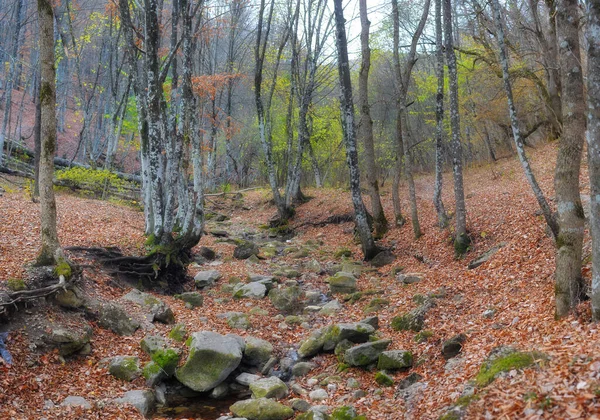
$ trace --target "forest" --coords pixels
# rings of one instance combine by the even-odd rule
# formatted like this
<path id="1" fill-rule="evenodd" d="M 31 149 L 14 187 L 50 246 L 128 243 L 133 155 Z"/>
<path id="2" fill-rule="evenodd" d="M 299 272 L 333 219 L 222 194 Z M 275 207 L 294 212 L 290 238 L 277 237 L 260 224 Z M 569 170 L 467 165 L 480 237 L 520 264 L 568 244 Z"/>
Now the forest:
<path id="1" fill-rule="evenodd" d="M 220 420 L 473 419 L 600 419 L 600 175 L 600 0 L 4 0 L 0 1 L 0 403 L 0 417 L 8 419 L 216 419 Z"/>

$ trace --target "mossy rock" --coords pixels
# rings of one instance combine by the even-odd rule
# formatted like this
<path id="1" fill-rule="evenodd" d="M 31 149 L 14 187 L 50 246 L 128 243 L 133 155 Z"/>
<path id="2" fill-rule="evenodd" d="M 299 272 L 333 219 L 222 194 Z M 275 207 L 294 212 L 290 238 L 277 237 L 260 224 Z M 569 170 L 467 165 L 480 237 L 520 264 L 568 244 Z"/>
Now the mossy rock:
<path id="1" fill-rule="evenodd" d="M 303 318 L 300 316 L 292 315 L 290 315 L 285 317 L 285 323 L 289 325 L 300 325 L 303 321 L 304 323 L 304 318 Z"/>
<path id="2" fill-rule="evenodd" d="M 491 383 L 497 377 L 504 372 L 508 372 L 514 369 L 522 369 L 536 364 L 541 361 L 545 361 L 549 358 L 544 354 L 538 351 L 526 352 L 519 351 L 509 347 L 501 347 L 494 350 L 482 365 L 479 372 L 475 378 L 476 386 L 484 387 Z"/>
<path id="3" fill-rule="evenodd" d="M 352 257 L 352 252 L 350 249 L 343 247 L 335 251 L 334 254 L 335 258 L 348 258 Z"/>
<path id="4" fill-rule="evenodd" d="M 414 303 L 420 305 L 424 304 L 427 300 L 428 299 L 427 296 L 420 294 L 415 294 L 412 299 Z"/>
<path id="5" fill-rule="evenodd" d="M 178 364 L 181 354 L 179 350 L 171 348 L 166 349 L 160 349 L 153 353 L 151 357 L 152 361 L 155 363 L 169 376 L 173 375 Z"/>
<path id="6" fill-rule="evenodd" d="M 383 370 L 392 370 L 407 369 L 413 366 L 413 356 L 412 352 L 408 351 L 400 350 L 389 350 L 391 351 L 386 351 L 379 355 L 378 362 L 378 369 Z"/>
<path id="7" fill-rule="evenodd" d="M 146 384 L 149 386 L 153 386 L 155 385 L 167 377 L 166 373 L 163 370 L 157 363 L 151 361 L 145 365 L 142 371 L 142 375 L 146 380 Z"/>
<path id="8" fill-rule="evenodd" d="M 330 290 L 332 294 L 341 293 L 347 294 L 356 292 L 356 284 L 357 280 L 353 274 L 346 272 L 338 272 L 333 276 L 328 279 Z"/>
<path id="9" fill-rule="evenodd" d="M 434 335 L 433 331 L 429 330 L 422 330 L 415 335 L 414 340 L 418 343 L 423 343 L 425 342 Z"/>
<path id="10" fill-rule="evenodd" d="M 256 399 L 252 399 L 239 401 L 233 404 L 230 409 L 236 417 L 243 417 L 249 420 L 284 420 L 293 417 L 294 413 L 293 409 L 282 404 L 274 400 L 266 398 L 260 398 Z"/>
<path id="11" fill-rule="evenodd" d="M 186 292 L 181 294 L 175 295 L 175 298 L 183 300 L 185 303 L 189 304 L 192 308 L 201 307 L 203 304 L 203 296 L 200 294 L 196 292 Z"/>
<path id="12" fill-rule="evenodd" d="M 331 420 L 367 420 L 367 417 L 363 415 L 358 415 L 354 407 L 348 406 L 343 406 L 335 409 L 332 413 L 330 417 Z"/>
<path id="13" fill-rule="evenodd" d="M 112 360 L 109 366 L 109 372 L 117 378 L 122 380 L 131 381 L 140 376 L 141 372 L 139 365 L 139 358 L 132 356 L 115 356 Z"/>
<path id="14" fill-rule="evenodd" d="M 382 309 L 388 306 L 389 306 L 390 302 L 388 299 L 382 298 L 373 298 L 369 303 L 364 309 L 364 313 L 367 314 L 380 311 Z"/>
<path id="15" fill-rule="evenodd" d="M 423 319 L 418 317 L 411 313 L 407 313 L 402 315 L 397 316 L 392 319 L 391 324 L 392 329 L 399 331 L 407 331 L 411 330 L 415 332 L 421 331 L 424 325 Z"/>
<path id="16" fill-rule="evenodd" d="M 171 330 L 169 333 L 169 338 L 173 339 L 173 340 L 181 342 L 185 341 L 185 338 L 187 334 L 187 330 L 185 324 L 176 324 Z"/>
<path id="17" fill-rule="evenodd" d="M 393 378 L 383 371 L 380 371 L 375 374 L 375 380 L 378 385 L 387 387 L 392 386 L 394 385 L 394 381 Z"/>

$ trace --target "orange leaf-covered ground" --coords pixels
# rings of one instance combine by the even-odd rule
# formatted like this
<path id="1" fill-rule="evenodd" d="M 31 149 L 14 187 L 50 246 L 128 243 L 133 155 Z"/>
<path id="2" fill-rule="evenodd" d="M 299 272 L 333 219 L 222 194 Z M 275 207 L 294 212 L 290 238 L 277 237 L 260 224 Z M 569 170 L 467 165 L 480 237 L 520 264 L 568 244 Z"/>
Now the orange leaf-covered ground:
<path id="1" fill-rule="evenodd" d="M 508 158 L 497 163 L 468 169 L 465 178 L 469 229 L 474 247 L 464 259 L 455 260 L 450 231 L 439 231 L 431 202 L 433 179 L 429 175 L 416 178 L 423 236 L 415 241 L 410 225 L 392 229 L 381 242 L 392 249 L 397 258 L 392 265 L 361 275 L 359 289 L 380 289 L 392 305 L 379 311 L 380 336 L 393 339 L 391 348 L 412 350 L 419 364 L 410 371 L 393 374 L 397 383 L 411 372 L 421 374 L 426 385 L 408 409 L 393 387 L 382 388 L 374 382 L 374 373 L 353 368 L 340 373 L 342 380 L 324 403 L 333 407 L 351 403 L 370 419 L 437 419 L 461 394 L 467 382 L 475 377 L 485 356 L 497 345 L 512 345 L 523 350 L 540 350 L 551 356 L 543 367 L 514 371 L 481 390 L 468 407 L 467 418 L 582 418 L 600 417 L 600 363 L 598 326 L 590 322 L 589 303 L 583 302 L 572 317 L 556 322 L 553 316 L 554 248 L 517 160 Z M 138 330 L 133 337 L 119 337 L 93 324 L 92 354 L 62 363 L 55 354 L 39 355 L 28 347 L 27 328 L 12 331 L 8 344 L 16 362 L 11 367 L 0 366 L 0 418 L 136 418 L 135 410 L 111 406 L 107 401 L 130 389 L 143 388 L 143 378 L 129 384 L 115 379 L 97 364 L 101 359 L 120 354 L 138 355 L 143 362 L 149 358 L 139 349 L 139 342 L 146 332 Z M 178 322 L 186 323 L 190 331 L 209 329 L 222 333 L 251 334 L 272 341 L 281 355 L 309 334 L 312 329 L 333 322 L 361 320 L 370 296 L 355 303 L 344 303 L 344 309 L 331 318 L 316 314 L 309 317 L 310 329 L 294 326 L 283 327 L 275 317 L 278 313 L 268 300 L 232 302 L 218 287 L 205 293 L 204 307 L 186 310 L 182 302 L 167 296 L 160 297 L 173 308 Z M 118 246 L 127 254 L 143 253 L 143 216 L 138 212 L 115 204 L 58 194 L 59 233 L 63 246 Z M 0 179 L 1 185 L 14 189 L 0 197 L 0 280 L 23 276 L 23 264 L 34 259 L 39 243 L 38 207 L 15 186 Z M 353 250 L 355 259 L 360 259 L 359 247 L 353 243 L 351 223 L 321 227 L 302 226 L 289 246 L 299 245 L 313 238 L 324 243 L 305 260 L 315 259 L 324 264 L 335 261 L 334 251 L 345 246 Z M 415 343 L 413 332 L 395 332 L 389 326 L 392 317 L 416 307 L 412 296 L 435 291 L 444 288 L 447 294 L 426 315 L 425 328 L 434 334 L 426 343 Z M 314 199 L 299 207 L 293 225 L 322 221 L 328 216 L 352 210 L 347 190 L 307 190 Z M 286 255 L 251 265 L 230 258 L 234 247 L 206 235 L 199 244 L 215 248 L 225 262 L 216 268 L 227 278 L 252 273 L 270 273 L 278 267 L 299 262 Z M 245 210 L 235 210 L 231 215 L 231 229 L 257 232 L 273 213 L 266 189 L 244 193 Z M 533 167 L 549 197 L 553 196 L 554 145 L 534 150 Z M 86 268 L 85 290 L 99 298 L 113 299 L 127 292 L 114 287 L 108 276 L 95 268 Z M 217 314 L 228 311 L 248 311 L 257 305 L 266 310 L 268 315 L 251 315 L 253 327 L 246 331 L 232 331 Z M 440 352 L 441 341 L 461 332 L 468 336 L 461 354 L 449 369 Z M 46 399 L 58 405 L 68 395 L 81 395 L 93 403 L 93 410 L 43 409 Z M 336 375 L 337 361 L 333 354 L 316 357 L 317 369 L 296 382 L 308 389 L 306 381 L 322 372 Z M 416 285 L 400 286 L 390 272 L 401 265 L 405 272 L 423 272 L 424 280 Z M 502 241 L 507 244 L 488 262 L 473 270 L 466 269 L 469 261 Z M 349 377 L 357 378 L 368 395 L 354 402 L 347 397 L 355 390 L 345 387 Z M 303 282 L 326 293 L 326 276 L 304 274 Z M 450 176 L 446 176 L 446 208 L 453 209 Z M 391 194 L 383 196 L 388 218 L 392 219 Z M 152 333 L 167 334 L 170 327 L 158 324 Z M 489 308 L 498 310 L 490 320 L 481 315 Z M 589 184 L 584 173 L 581 185 Z M 200 269 L 190 266 L 190 275 Z M 589 254 L 589 237 L 584 254 Z"/>

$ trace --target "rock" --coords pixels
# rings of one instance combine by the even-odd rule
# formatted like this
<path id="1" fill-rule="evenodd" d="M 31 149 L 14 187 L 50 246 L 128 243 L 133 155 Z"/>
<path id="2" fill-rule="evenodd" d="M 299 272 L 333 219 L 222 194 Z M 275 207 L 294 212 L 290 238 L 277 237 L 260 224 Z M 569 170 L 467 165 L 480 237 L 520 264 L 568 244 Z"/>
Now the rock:
<path id="1" fill-rule="evenodd" d="M 379 318 L 376 316 L 371 316 L 359 321 L 359 322 L 363 324 L 366 324 L 371 325 L 376 331 L 379 327 Z"/>
<path id="2" fill-rule="evenodd" d="M 321 265 L 317 260 L 313 259 L 304 264 L 305 269 L 310 272 L 314 273 L 319 274 L 323 272 L 323 269 Z"/>
<path id="3" fill-rule="evenodd" d="M 308 391 L 306 390 L 300 385 L 296 383 L 294 383 L 291 385 L 291 389 L 295 394 L 299 395 L 303 395 L 303 396 L 308 394 Z"/>
<path id="4" fill-rule="evenodd" d="M 292 375 L 296 377 L 301 377 L 307 375 L 310 371 L 316 367 L 317 366 L 313 363 L 307 362 L 297 362 L 292 368 Z"/>
<path id="5" fill-rule="evenodd" d="M 174 297 L 182 300 L 193 308 L 199 307 L 203 306 L 203 296 L 200 294 L 196 292 L 183 292 L 185 293 L 175 295 Z"/>
<path id="6" fill-rule="evenodd" d="M 320 291 L 316 290 L 310 290 L 305 292 L 305 302 L 308 304 L 316 304 L 321 303 L 322 299 L 322 295 Z"/>
<path id="7" fill-rule="evenodd" d="M 293 417 L 294 413 L 293 409 L 271 399 L 263 398 L 254 399 L 239 401 L 233 404 L 229 409 L 237 416 L 246 418 L 249 420 L 284 420 Z"/>
<path id="8" fill-rule="evenodd" d="M 201 247 L 200 247 L 198 251 L 198 255 L 205 259 L 209 261 L 215 260 L 217 256 L 215 251 L 210 248 L 203 246 Z"/>
<path id="9" fill-rule="evenodd" d="M 140 323 L 126 312 L 126 311 L 121 305 L 114 303 L 108 303 L 101 306 L 99 313 L 99 325 L 104 328 L 112 331 L 119 335 L 126 336 L 130 336 L 140 327 Z"/>
<path id="10" fill-rule="evenodd" d="M 92 336 L 92 328 L 87 324 L 85 325 L 68 325 L 52 326 L 50 333 L 44 336 L 44 341 L 51 346 L 57 348 L 61 356 L 65 357 L 76 353 L 80 353 L 87 346 L 89 346 L 90 339 Z"/>
<path id="11" fill-rule="evenodd" d="M 328 316 L 333 315 L 342 309 L 343 309 L 343 305 L 336 299 L 329 302 L 328 302 L 320 308 L 319 313 L 323 314 Z"/>
<path id="12" fill-rule="evenodd" d="M 181 353 L 180 349 L 170 348 L 164 349 L 159 349 L 152 354 L 151 359 L 167 376 L 171 376 L 174 374 L 180 359 Z"/>
<path id="13" fill-rule="evenodd" d="M 313 356 L 322 351 L 330 351 L 334 349 L 338 343 L 344 340 L 348 340 L 354 343 L 361 343 L 367 341 L 369 337 L 375 330 L 371 325 L 359 323 L 342 323 L 337 325 L 332 325 L 316 330 L 305 340 L 301 344 L 299 348 L 298 353 L 301 358 L 305 358 Z"/>
<path id="14" fill-rule="evenodd" d="M 424 378 L 422 376 L 418 374 L 413 372 L 402 380 L 398 385 L 397 388 L 399 390 L 403 390 L 408 388 L 419 381 Z"/>
<path id="15" fill-rule="evenodd" d="M 356 292 L 356 278 L 351 273 L 343 272 L 338 272 L 328 280 L 331 293 L 334 294 L 339 293 L 343 293 L 347 294 Z"/>
<path id="16" fill-rule="evenodd" d="M 228 312 L 224 314 L 226 315 L 227 323 L 231 328 L 245 330 L 249 329 L 251 327 L 251 323 L 249 319 L 248 315 L 242 312 Z"/>
<path id="17" fill-rule="evenodd" d="M 404 284 L 411 284 L 418 283 L 422 281 L 423 275 L 420 273 L 399 273 L 396 277 L 396 279 L 400 282 Z"/>
<path id="18" fill-rule="evenodd" d="M 117 378 L 127 381 L 131 381 L 135 379 L 140 376 L 141 372 L 139 365 L 139 358 L 132 356 L 115 356 L 111 361 L 108 369 L 111 374 Z"/>
<path id="19" fill-rule="evenodd" d="M 228 232 L 224 230 L 211 230 L 209 233 L 213 236 L 217 238 L 227 238 L 230 236 Z"/>
<path id="20" fill-rule="evenodd" d="M 387 339 L 383 340 L 379 340 L 374 342 L 370 342 L 358 345 L 347 350 L 344 355 L 344 361 L 352 366 L 366 366 L 378 360 L 380 354 L 391 344 L 391 340 Z"/>
<path id="21" fill-rule="evenodd" d="M 153 361 L 148 362 L 142 370 L 142 374 L 146 381 L 146 386 L 152 387 L 156 385 L 161 382 L 168 377 L 167 375 L 158 364 Z"/>
<path id="22" fill-rule="evenodd" d="M 493 349 L 488 355 L 482 364 L 480 371 L 475 378 L 475 382 L 478 387 L 483 388 L 493 381 L 497 377 L 505 372 L 509 372 L 516 369 L 521 369 L 548 359 L 546 355 L 537 351 L 519 351 L 512 347 L 508 346 L 500 346 Z"/>
<path id="23" fill-rule="evenodd" d="M 366 420 L 366 416 L 359 416 L 356 411 L 354 407 L 348 406 L 343 406 L 335 409 L 331 414 L 331 420 L 354 420 L 352 419 L 361 420 Z"/>
<path id="24" fill-rule="evenodd" d="M 92 408 L 91 404 L 84 398 L 80 396 L 68 396 L 62 401 L 61 406 L 66 407 L 80 407 L 87 410 Z"/>
<path id="25" fill-rule="evenodd" d="M 277 278 L 273 276 L 262 275 L 254 274 L 250 274 L 248 277 L 248 282 L 251 283 L 258 283 L 262 284 L 266 287 L 267 291 L 271 290 L 275 285 L 277 282 Z"/>
<path id="26" fill-rule="evenodd" d="M 222 382 L 240 364 L 244 347 L 244 343 L 237 336 L 229 335 L 224 336 L 211 331 L 202 331 L 191 334 L 191 341 L 189 345 L 190 352 L 186 361 L 176 372 L 176 376 L 179 381 L 188 387 L 196 391 L 202 392 L 210 390 Z"/>
<path id="27" fill-rule="evenodd" d="M 346 385 L 348 388 L 352 388 L 357 389 L 355 388 L 360 388 L 361 385 L 359 381 L 354 378 L 349 378 L 347 381 Z"/>
<path id="28" fill-rule="evenodd" d="M 150 335 L 145 337 L 141 340 L 140 345 L 141 349 L 146 353 L 151 356 L 158 350 L 163 349 L 167 347 L 167 341 L 161 336 L 154 335 Z"/>
<path id="29" fill-rule="evenodd" d="M 373 298 L 369 303 L 364 309 L 364 313 L 367 314 L 374 312 L 377 312 L 386 307 L 389 306 L 390 302 L 388 299 L 380 298 Z"/>
<path id="30" fill-rule="evenodd" d="M 227 383 L 223 382 L 211 390 L 210 395 L 209 393 L 210 398 L 216 399 L 220 399 L 223 398 L 228 395 L 230 391 L 230 387 Z"/>
<path id="31" fill-rule="evenodd" d="M 77 286 L 73 286 L 72 288 L 60 291 L 54 295 L 54 300 L 58 305 L 67 309 L 77 309 L 84 305 L 85 299 L 82 291 Z"/>
<path id="32" fill-rule="evenodd" d="M 244 372 L 239 375 L 235 378 L 235 381 L 241 385 L 248 386 L 262 378 L 258 375 L 256 375 Z"/>
<path id="33" fill-rule="evenodd" d="M 289 315 L 285 317 L 285 320 L 284 320 L 287 325 L 300 325 L 304 320 L 301 316 L 293 315 Z"/>
<path id="34" fill-rule="evenodd" d="M 503 247 L 507 244 L 504 242 L 493 247 L 475 259 L 471 261 L 468 265 L 468 269 L 474 269 L 478 267 L 486 262 L 496 253 Z"/>
<path id="35" fill-rule="evenodd" d="M 320 401 L 325 400 L 329 398 L 329 396 L 326 390 L 324 389 L 319 388 L 315 390 L 314 390 L 309 393 L 309 398 L 314 401 Z"/>
<path id="36" fill-rule="evenodd" d="M 415 332 L 418 332 L 422 330 L 424 326 L 424 319 L 427 312 L 433 305 L 433 301 L 427 300 L 424 304 L 417 308 L 409 312 L 399 316 L 397 316 L 392 319 L 391 326 L 394 330 L 399 331 L 406 331 L 411 330 Z"/>
<path id="37" fill-rule="evenodd" d="M 394 382 L 393 378 L 384 371 L 380 371 L 376 373 L 375 378 L 376 383 L 379 385 L 386 387 L 393 386 Z"/>
<path id="38" fill-rule="evenodd" d="M 113 400 L 116 404 L 130 405 L 134 407 L 145 417 L 149 415 L 154 408 L 155 404 L 155 400 L 154 393 L 149 390 L 133 390 L 127 392 L 121 397 Z"/>
<path id="39" fill-rule="evenodd" d="M 395 256 L 388 250 L 384 250 L 384 251 L 378 253 L 370 262 L 371 265 L 375 267 L 383 267 L 383 266 L 391 264 L 395 260 Z"/>
<path id="40" fill-rule="evenodd" d="M 497 311 L 498 310 L 491 308 L 493 309 L 488 309 L 484 311 L 482 315 L 485 319 L 489 319 L 493 318 L 493 317 Z"/>
<path id="41" fill-rule="evenodd" d="M 261 369 L 261 374 L 266 375 L 271 373 L 273 368 L 278 362 L 280 360 L 276 357 L 270 357 L 269 359 L 264 365 Z"/>
<path id="42" fill-rule="evenodd" d="M 200 289 L 212 286 L 215 282 L 221 278 L 221 274 L 215 270 L 210 270 L 206 271 L 202 271 L 198 272 L 194 278 L 195 284 L 198 289 Z"/>
<path id="43" fill-rule="evenodd" d="M 352 395 L 352 399 L 356 401 L 367 396 L 366 392 L 363 390 L 356 390 Z"/>
<path id="44" fill-rule="evenodd" d="M 134 303 L 145 309 L 149 313 L 147 317 L 150 322 L 158 321 L 167 324 L 171 324 L 175 322 L 174 314 L 169 306 L 159 299 L 150 294 L 142 292 L 136 289 L 132 289 L 129 293 L 122 297 L 123 300 Z"/>
<path id="45" fill-rule="evenodd" d="M 243 360 L 247 365 L 262 367 L 269 361 L 273 352 L 273 346 L 268 341 L 248 335 L 245 339 L 245 348 L 243 356 Z"/>
<path id="46" fill-rule="evenodd" d="M 299 286 L 289 286 L 291 287 L 279 288 L 275 288 L 269 291 L 268 295 L 274 307 L 283 312 L 288 313 L 294 312 L 299 309 L 301 304 L 300 299 L 302 295 L 302 291 Z"/>
<path id="47" fill-rule="evenodd" d="M 288 393 L 288 388 L 285 383 L 278 378 L 273 376 L 274 377 L 264 378 L 260 379 L 250 384 L 249 387 L 252 392 L 253 398 L 269 398 L 280 399 L 285 397 Z"/>
<path id="48" fill-rule="evenodd" d="M 346 339 L 354 343 L 363 343 L 369 340 L 370 335 L 374 333 L 376 329 L 371 326 L 372 325 L 355 322 L 356 323 L 343 323 L 337 324 L 339 331 L 337 342 L 339 342 Z"/>
<path id="49" fill-rule="evenodd" d="M 461 333 L 447 340 L 442 343 L 442 353 L 443 357 L 447 360 L 458 355 L 461 351 L 464 343 L 467 337 Z"/>
<path id="50" fill-rule="evenodd" d="M 310 410 L 311 406 L 307 401 L 300 399 L 293 399 L 291 403 L 292 408 L 296 411 L 302 412 L 306 412 Z"/>
<path id="51" fill-rule="evenodd" d="M 237 299 L 242 298 L 260 299 L 264 298 L 267 292 L 267 288 L 264 283 L 258 282 L 252 282 L 247 284 L 239 284 L 234 287 L 233 292 L 233 297 Z"/>
<path id="52" fill-rule="evenodd" d="M 413 356 L 412 352 L 403 350 L 392 350 L 388 351 L 384 351 L 379 355 L 377 368 L 380 370 L 391 370 L 406 369 L 412 367 L 413 363 Z"/>
<path id="53" fill-rule="evenodd" d="M 240 260 L 244 260 L 249 258 L 253 256 L 257 256 L 259 254 L 260 250 L 258 246 L 252 242 L 243 240 L 238 243 L 238 244 L 233 253 L 233 257 Z"/>

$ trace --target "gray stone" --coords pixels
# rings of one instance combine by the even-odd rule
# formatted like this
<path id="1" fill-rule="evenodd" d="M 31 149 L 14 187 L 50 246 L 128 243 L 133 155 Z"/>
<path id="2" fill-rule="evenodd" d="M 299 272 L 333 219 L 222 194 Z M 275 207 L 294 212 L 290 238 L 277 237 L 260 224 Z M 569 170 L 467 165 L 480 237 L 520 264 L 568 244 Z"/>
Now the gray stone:
<path id="1" fill-rule="evenodd" d="M 363 343 L 369 340 L 369 336 L 375 332 L 375 328 L 368 324 L 360 323 L 357 322 L 353 323 L 341 323 L 336 325 L 339 330 L 339 334 L 337 338 L 338 342 L 346 339 L 354 343 Z"/>
<path id="2" fill-rule="evenodd" d="M 301 304 L 300 300 L 302 295 L 302 290 L 297 286 L 289 286 L 291 287 L 279 288 L 275 288 L 269 291 L 268 295 L 274 307 L 283 312 L 288 313 L 294 312 L 299 309 Z"/>
<path id="3" fill-rule="evenodd" d="M 249 329 L 251 327 L 251 323 L 249 319 L 248 315 L 242 312 L 228 312 L 225 314 L 227 321 L 227 323 L 231 328 L 245 330 Z"/>
<path id="4" fill-rule="evenodd" d="M 150 294 L 142 292 L 136 289 L 132 289 L 129 293 L 122 297 L 123 300 L 134 303 L 148 312 L 147 318 L 151 322 L 158 321 L 167 324 L 171 324 L 175 322 L 174 314 L 169 306 L 159 299 Z"/>
<path id="5" fill-rule="evenodd" d="M 309 398 L 314 401 L 321 401 L 326 399 L 330 397 L 329 396 L 326 390 L 324 389 L 319 388 L 319 389 L 314 390 L 309 393 Z"/>
<path id="6" fill-rule="evenodd" d="M 282 404 L 274 400 L 266 398 L 261 398 L 257 399 L 252 399 L 235 402 L 230 408 L 234 415 L 247 418 L 249 420 L 284 420 L 293 417 L 294 413 L 293 409 Z"/>
<path id="7" fill-rule="evenodd" d="M 218 399 L 223 398 L 229 394 L 229 386 L 227 383 L 223 382 L 215 387 L 210 393 L 209 396 L 214 399 Z"/>
<path id="8" fill-rule="evenodd" d="M 292 408 L 296 411 L 301 412 L 307 412 L 312 407 L 311 404 L 304 400 L 300 399 L 294 399 L 291 404 Z"/>
<path id="9" fill-rule="evenodd" d="M 62 401 L 61 406 L 66 407 L 80 407 L 84 409 L 91 409 L 92 407 L 90 403 L 84 398 L 80 396 L 68 396 Z"/>
<path id="10" fill-rule="evenodd" d="M 352 399 L 355 400 L 355 401 L 360 399 L 366 397 L 367 393 L 363 390 L 356 390 L 352 395 Z"/>
<path id="11" fill-rule="evenodd" d="M 297 362 L 292 368 L 292 375 L 296 377 L 301 377 L 307 375 L 310 371 L 316 367 L 317 366 L 313 363 L 307 362 Z"/>
<path id="12" fill-rule="evenodd" d="M 184 292 L 184 293 L 176 295 L 174 297 L 182 300 L 191 306 L 191 308 L 194 308 L 203 306 L 203 296 L 200 294 L 196 292 Z"/>
<path id="13" fill-rule="evenodd" d="M 142 370 L 142 374 L 146 380 L 146 386 L 152 387 L 156 385 L 164 380 L 168 378 L 168 376 L 164 370 L 159 366 L 159 364 L 153 361 L 148 362 Z"/>
<path id="14" fill-rule="evenodd" d="M 112 331 L 119 335 L 126 336 L 130 336 L 140 327 L 140 323 L 129 314 L 121 305 L 114 303 L 108 303 L 101 306 L 99 313 L 99 325 L 104 328 Z"/>
<path id="15" fill-rule="evenodd" d="M 361 385 L 359 381 L 354 378 L 349 378 L 347 381 L 346 386 L 349 388 L 360 388 Z"/>
<path id="16" fill-rule="evenodd" d="M 121 397 L 113 400 L 116 404 L 130 405 L 134 407 L 145 417 L 149 415 L 154 408 L 155 404 L 155 397 L 153 392 L 149 390 L 133 390 L 127 392 Z"/>
<path id="17" fill-rule="evenodd" d="M 488 309 L 483 312 L 482 316 L 487 319 L 489 319 L 493 318 L 497 311 L 498 310 L 491 308 L 493 309 Z"/>
<path id="18" fill-rule="evenodd" d="M 85 301 L 85 298 L 82 291 L 76 286 L 72 286 L 74 287 L 64 290 L 62 290 L 55 294 L 54 297 L 55 302 L 62 307 L 69 309 L 77 309 L 84 305 Z"/>
<path id="19" fill-rule="evenodd" d="M 383 267 L 383 266 L 391 264 L 395 260 L 395 256 L 388 250 L 384 250 L 384 251 L 378 253 L 370 262 L 371 265 L 375 267 Z"/>
<path id="20" fill-rule="evenodd" d="M 264 285 L 267 289 L 267 291 L 272 289 L 275 285 L 277 283 L 277 279 L 275 276 L 265 275 L 254 274 L 250 274 L 248 277 L 248 282 L 251 283 L 259 283 Z"/>
<path id="21" fill-rule="evenodd" d="M 195 283 L 197 288 L 201 289 L 212 286 L 215 282 L 221 278 L 220 272 L 213 270 L 209 270 L 203 271 L 198 272 L 194 278 Z"/>
<path id="22" fill-rule="evenodd" d="M 321 303 L 321 299 L 322 295 L 320 291 L 312 290 L 308 291 L 306 291 L 305 296 L 305 302 L 308 304 L 316 304 Z"/>
<path id="23" fill-rule="evenodd" d="M 176 371 L 176 376 L 178 380 L 188 387 L 196 391 L 203 392 L 213 388 L 225 380 L 230 373 L 237 368 L 241 361 L 244 348 L 244 344 L 237 336 L 231 335 L 224 336 L 211 331 L 202 331 L 191 334 L 190 351 L 188 357 L 184 364 Z"/>
<path id="24" fill-rule="evenodd" d="M 161 336 L 154 335 L 150 335 L 145 337 L 141 340 L 140 345 L 141 349 L 146 353 L 151 356 L 157 351 L 161 349 L 165 349 L 167 346 L 167 341 Z"/>
<path id="25" fill-rule="evenodd" d="M 44 336 L 44 341 L 51 346 L 57 348 L 61 356 L 65 357 L 76 353 L 80 353 L 89 344 L 92 334 L 92 328 L 87 324 L 85 325 L 68 325 L 52 326 L 50 333 Z"/>
<path id="26" fill-rule="evenodd" d="M 300 385 L 296 383 L 295 383 L 291 385 L 291 389 L 295 394 L 300 395 L 307 395 L 308 393 L 308 391 L 306 390 Z"/>
<path id="27" fill-rule="evenodd" d="M 233 297 L 237 299 L 242 298 L 260 299 L 264 298 L 267 292 L 267 287 L 261 282 L 253 282 L 246 284 L 238 284 L 234 286 L 233 293 Z"/>
<path id="28" fill-rule="evenodd" d="M 363 324 L 366 324 L 371 325 L 376 331 L 379 327 L 379 318 L 376 316 L 370 316 L 360 321 L 359 322 Z"/>
<path id="29" fill-rule="evenodd" d="M 442 343 L 442 353 L 443 357 L 447 360 L 456 356 L 461 352 L 463 345 L 466 340 L 467 336 L 461 333 L 447 340 Z"/>
<path id="30" fill-rule="evenodd" d="M 328 280 L 331 293 L 334 294 L 339 293 L 343 293 L 347 294 L 356 292 L 356 279 L 352 273 L 344 272 L 341 271 L 337 273 Z"/>
<path id="31" fill-rule="evenodd" d="M 111 374 L 117 378 L 127 381 L 131 381 L 135 379 L 140 376 L 141 372 L 139 365 L 139 358 L 132 356 L 115 356 L 111 361 L 108 369 Z"/>
<path id="32" fill-rule="evenodd" d="M 252 374 L 244 372 L 239 375 L 235 378 L 236 382 L 242 385 L 247 386 L 248 386 L 262 378 L 258 375 Z"/>
<path id="33" fill-rule="evenodd" d="M 285 397 L 288 393 L 288 388 L 283 381 L 278 378 L 273 376 L 274 377 L 264 378 L 260 379 L 250 384 L 249 387 L 252 392 L 253 398 L 269 398 L 280 399 Z"/>
<path id="34" fill-rule="evenodd" d="M 404 284 L 411 284 L 418 283 L 423 280 L 423 275 L 420 273 L 410 273 L 402 274 L 404 273 L 399 273 L 396 277 L 396 279 L 400 282 Z"/>
<path id="35" fill-rule="evenodd" d="M 245 339 L 245 349 L 243 357 L 244 363 L 254 366 L 262 367 L 270 359 L 273 352 L 273 346 L 268 341 L 252 336 L 247 336 Z"/>
<path id="36" fill-rule="evenodd" d="M 422 376 L 418 374 L 413 372 L 402 380 L 400 382 L 397 387 L 398 390 L 403 390 L 408 388 L 413 385 L 419 381 L 424 378 Z"/>
<path id="37" fill-rule="evenodd" d="M 233 253 L 233 257 L 240 260 L 244 260 L 249 258 L 253 256 L 257 256 L 260 251 L 259 247 L 251 241 L 240 240 Z"/>
<path id="38" fill-rule="evenodd" d="M 377 368 L 381 370 L 392 370 L 407 369 L 413 366 L 413 356 L 412 352 L 403 350 L 391 350 L 389 351 L 384 351 L 379 355 Z"/>
<path id="39" fill-rule="evenodd" d="M 344 355 L 344 361 L 352 366 L 366 366 L 378 360 L 380 354 L 391 344 L 391 340 L 388 339 L 384 340 L 379 340 L 374 342 L 370 342 L 358 345 L 347 350 Z"/>
<path id="40" fill-rule="evenodd" d="M 343 305 L 336 299 L 329 302 L 324 305 L 319 309 L 319 313 L 326 315 L 332 315 L 343 309 Z"/>

